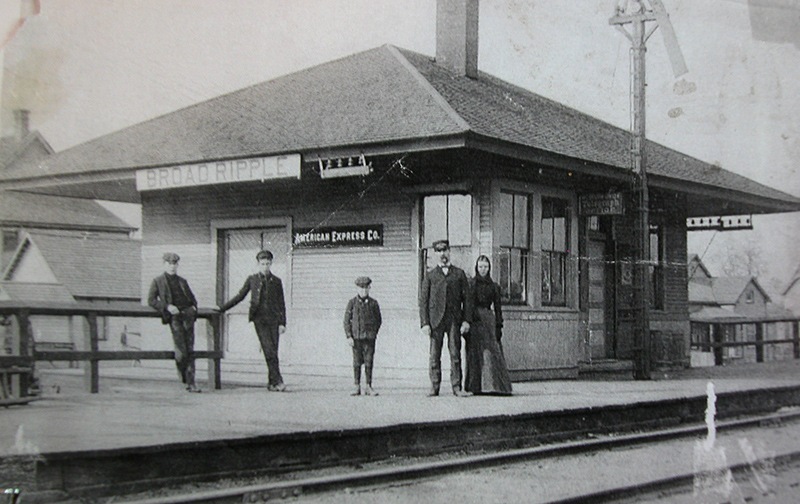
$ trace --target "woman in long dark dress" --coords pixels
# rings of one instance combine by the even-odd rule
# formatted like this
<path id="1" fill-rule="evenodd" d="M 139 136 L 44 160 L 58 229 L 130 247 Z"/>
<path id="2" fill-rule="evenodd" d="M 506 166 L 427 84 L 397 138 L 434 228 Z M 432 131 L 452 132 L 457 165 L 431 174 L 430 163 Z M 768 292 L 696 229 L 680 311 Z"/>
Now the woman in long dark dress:
<path id="1" fill-rule="evenodd" d="M 490 274 L 491 266 L 488 256 L 482 255 L 476 261 L 475 276 L 471 281 L 471 294 L 473 298 L 474 313 L 467 346 L 466 390 L 474 394 L 485 394 L 508 395 L 512 394 L 512 387 L 501 344 L 503 321 L 501 304 L 500 287 L 492 281 Z"/>

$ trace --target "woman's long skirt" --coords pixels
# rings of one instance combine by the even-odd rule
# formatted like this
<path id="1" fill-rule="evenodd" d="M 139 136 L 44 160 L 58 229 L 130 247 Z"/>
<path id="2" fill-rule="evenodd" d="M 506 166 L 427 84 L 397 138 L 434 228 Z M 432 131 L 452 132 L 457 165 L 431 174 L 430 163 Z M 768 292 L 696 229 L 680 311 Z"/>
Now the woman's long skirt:
<path id="1" fill-rule="evenodd" d="M 477 319 L 471 326 L 467 346 L 466 390 L 475 394 L 487 394 L 508 395 L 512 394 L 512 387 L 502 348 L 496 337 L 495 319 L 493 310 L 480 307 L 476 309 Z"/>

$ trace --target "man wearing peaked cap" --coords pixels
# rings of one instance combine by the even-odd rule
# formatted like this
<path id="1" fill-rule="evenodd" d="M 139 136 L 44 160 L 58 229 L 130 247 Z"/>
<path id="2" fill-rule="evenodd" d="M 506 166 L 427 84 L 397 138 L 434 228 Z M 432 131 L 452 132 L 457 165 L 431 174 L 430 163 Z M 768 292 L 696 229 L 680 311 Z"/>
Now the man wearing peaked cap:
<path id="1" fill-rule="evenodd" d="M 436 251 L 449 250 L 449 241 L 447 240 L 437 240 L 432 243 L 432 248 Z"/>
<path id="2" fill-rule="evenodd" d="M 429 339 L 429 376 L 432 384 L 428 396 L 438 396 L 441 382 L 441 355 L 446 333 L 451 366 L 450 379 L 453 394 L 459 397 L 472 395 L 462 389 L 461 342 L 462 334 L 465 339 L 470 327 L 472 312 L 472 304 L 468 280 L 464 271 L 450 263 L 450 249 L 448 240 L 438 240 L 431 244 L 438 258 L 437 265 L 425 273 L 419 296 L 421 331 Z"/>
<path id="3" fill-rule="evenodd" d="M 361 367 L 364 366 L 365 382 L 364 394 L 371 396 L 378 395 L 372 387 L 372 376 L 376 337 L 382 323 L 381 313 L 379 303 L 369 295 L 370 288 L 372 281 L 368 276 L 360 276 L 356 278 L 355 283 L 358 288 L 358 294 L 347 303 L 344 319 L 344 329 L 348 343 L 352 347 L 354 378 L 354 388 L 351 395 L 361 395 Z"/>
<path id="4" fill-rule="evenodd" d="M 148 305 L 156 310 L 161 314 L 162 322 L 170 326 L 174 344 L 174 352 L 177 369 L 183 383 L 189 392 L 200 392 L 195 383 L 195 365 L 193 353 L 194 337 L 194 324 L 197 314 L 197 301 L 187 281 L 177 274 L 178 264 L 180 258 L 175 252 L 168 252 L 162 255 L 164 266 L 164 273 L 152 280 L 148 296 Z"/>

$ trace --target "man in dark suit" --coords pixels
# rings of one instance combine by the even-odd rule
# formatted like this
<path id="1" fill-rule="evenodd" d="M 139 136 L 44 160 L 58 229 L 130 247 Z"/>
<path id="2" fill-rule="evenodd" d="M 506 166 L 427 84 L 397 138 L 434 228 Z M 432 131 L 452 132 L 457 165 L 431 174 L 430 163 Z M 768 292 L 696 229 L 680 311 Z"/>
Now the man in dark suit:
<path id="1" fill-rule="evenodd" d="M 221 313 L 228 310 L 243 300 L 246 295 L 250 293 L 249 321 L 253 322 L 257 334 L 262 348 L 268 369 L 268 390 L 282 392 L 286 390 L 279 368 L 278 354 L 279 336 L 285 332 L 286 322 L 286 313 L 283 286 L 281 280 L 270 271 L 273 255 L 269 250 L 262 250 L 255 256 L 258 262 L 259 272 L 248 277 L 239 292 L 220 308 Z"/>
<path id="2" fill-rule="evenodd" d="M 194 336 L 194 324 L 197 314 L 197 301 L 186 280 L 177 274 L 179 256 L 171 251 L 163 255 L 164 266 L 165 272 L 152 280 L 148 296 L 148 305 L 161 313 L 162 322 L 169 325 L 173 336 L 175 360 L 179 375 L 188 392 L 200 392 L 195 383 L 195 366 L 193 354 Z"/>
<path id="3" fill-rule="evenodd" d="M 464 271 L 450 263 L 449 241 L 439 240 L 433 243 L 433 248 L 438 257 L 438 264 L 425 274 L 420 292 L 419 301 L 420 316 L 422 332 L 430 338 L 430 351 L 429 370 L 431 385 L 429 396 L 438 396 L 441 380 L 441 355 L 445 332 L 447 336 L 451 367 L 450 381 L 454 395 L 461 397 L 472 395 L 462 390 L 462 377 L 460 351 L 461 347 L 461 337 L 469 331 L 472 311 L 468 280 Z"/>

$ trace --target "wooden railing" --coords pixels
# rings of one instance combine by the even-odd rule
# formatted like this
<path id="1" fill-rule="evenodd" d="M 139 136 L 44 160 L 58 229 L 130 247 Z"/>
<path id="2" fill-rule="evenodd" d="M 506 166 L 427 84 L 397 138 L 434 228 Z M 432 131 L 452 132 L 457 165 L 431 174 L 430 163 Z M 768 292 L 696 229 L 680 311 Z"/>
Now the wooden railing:
<path id="1" fill-rule="evenodd" d="M 99 351 L 98 317 L 160 318 L 160 314 L 149 307 L 120 303 L 93 304 L 88 302 L 76 303 L 52 303 L 21 301 L 0 301 L 0 318 L 6 320 L 6 330 L 15 324 L 8 324 L 9 319 L 16 319 L 17 335 L 17 344 L 11 355 L 0 355 L 0 405 L 26 402 L 31 400 L 31 391 L 34 363 L 38 361 L 84 361 L 86 382 L 88 391 L 96 394 L 99 390 L 99 362 L 105 360 L 149 360 L 174 359 L 174 351 Z M 85 350 L 36 350 L 31 316 L 83 317 L 87 321 L 88 333 L 85 337 Z M 215 389 L 221 389 L 220 369 L 222 356 L 220 314 L 217 310 L 200 308 L 198 312 L 198 320 L 206 320 L 206 336 L 209 350 L 194 352 L 194 359 L 209 359 L 208 379 Z M 200 334 L 196 325 L 196 334 Z"/>
<path id="2" fill-rule="evenodd" d="M 739 321 L 708 323 L 701 323 L 713 327 L 713 336 L 709 341 L 697 342 L 692 342 L 691 349 L 708 351 L 713 349 L 715 365 L 724 365 L 724 348 L 751 347 L 755 349 L 755 362 L 764 362 L 764 348 L 773 345 L 792 344 L 792 354 L 794 359 L 800 359 L 800 318 L 792 318 L 773 318 L 751 319 L 744 321 Z M 734 328 L 738 326 L 751 326 L 755 326 L 755 337 L 753 341 L 722 341 L 723 336 L 727 333 L 726 328 Z M 780 339 L 764 339 L 766 324 L 790 323 L 792 328 L 792 337 Z"/>

